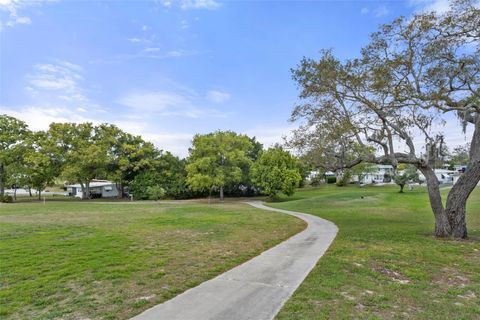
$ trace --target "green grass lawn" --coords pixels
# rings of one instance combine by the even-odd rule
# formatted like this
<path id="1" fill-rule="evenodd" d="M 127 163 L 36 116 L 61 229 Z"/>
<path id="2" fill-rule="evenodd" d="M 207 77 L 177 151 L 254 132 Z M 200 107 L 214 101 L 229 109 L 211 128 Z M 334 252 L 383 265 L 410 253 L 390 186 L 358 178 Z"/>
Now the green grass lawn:
<path id="1" fill-rule="evenodd" d="M 276 319 L 475 319 L 480 319 L 480 189 L 475 190 L 470 199 L 468 207 L 468 221 L 470 241 L 436 240 L 433 236 L 433 216 L 430 210 L 426 190 L 422 188 L 399 195 L 397 187 L 372 187 L 362 188 L 354 186 L 344 188 L 325 186 L 319 188 L 301 190 L 291 199 L 280 199 L 284 202 L 270 204 L 275 207 L 311 213 L 334 222 L 339 228 L 339 232 L 331 247 L 279 314 Z"/>
<path id="2" fill-rule="evenodd" d="M 303 229 L 305 225 L 301 220 L 282 214 L 255 209 L 243 204 L 170 204 L 142 203 L 54 202 L 45 203 L 21 203 L 0 205 L 0 268 L 1 278 L 0 301 L 0 319 L 126 319 L 154 305 L 170 298 L 245 261 Z"/>

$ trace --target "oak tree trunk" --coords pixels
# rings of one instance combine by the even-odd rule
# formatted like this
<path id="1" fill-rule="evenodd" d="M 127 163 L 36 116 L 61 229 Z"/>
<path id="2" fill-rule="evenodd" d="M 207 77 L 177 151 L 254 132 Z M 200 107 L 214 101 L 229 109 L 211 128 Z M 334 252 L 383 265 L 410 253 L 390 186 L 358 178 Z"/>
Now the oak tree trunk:
<path id="1" fill-rule="evenodd" d="M 468 236 L 466 224 L 466 203 L 471 193 L 480 181 L 480 163 L 472 167 L 468 168 L 466 172 L 462 174 L 455 185 L 453 186 L 448 195 L 446 207 L 446 212 L 452 229 L 452 233 L 455 238 L 464 239 Z"/>
<path id="2" fill-rule="evenodd" d="M 445 238 L 449 237 L 451 233 L 451 229 L 446 212 L 445 212 L 440 192 L 439 182 L 432 168 L 428 166 L 423 166 L 418 168 L 422 172 L 426 179 L 428 192 L 430 201 L 430 204 L 435 217 L 435 236 L 439 238 Z"/>
<path id="3" fill-rule="evenodd" d="M 116 184 L 117 188 L 118 195 L 117 196 L 118 199 L 122 199 L 124 194 L 124 184 L 121 182 Z"/>
<path id="4" fill-rule="evenodd" d="M 82 191 L 82 200 L 85 199 L 89 199 L 90 195 L 90 184 L 91 183 L 87 182 L 85 184 L 82 182 L 80 182 L 81 187 Z"/>
<path id="5" fill-rule="evenodd" d="M 223 201 L 224 201 L 224 189 L 222 185 L 220 188 L 220 200 Z"/>
<path id="6" fill-rule="evenodd" d="M 5 187 L 5 168 L 3 163 L 0 163 L 0 196 L 2 196 L 4 195 Z"/>
<path id="7" fill-rule="evenodd" d="M 89 181 L 85 183 L 85 199 L 90 199 L 90 183 Z"/>
<path id="8" fill-rule="evenodd" d="M 459 178 L 456 184 L 453 186 L 448 195 L 446 207 L 446 211 L 452 229 L 452 233 L 455 238 L 464 239 L 468 236 L 466 224 L 466 203 L 471 193 L 480 181 L 480 115 L 477 115 L 474 122 L 475 127 L 471 142 L 469 156 L 470 160 L 467 169 Z"/>
<path id="9" fill-rule="evenodd" d="M 446 209 L 446 213 L 448 217 L 449 223 L 451 227 L 453 237 L 459 239 L 466 239 L 468 236 L 466 224 L 466 199 L 464 200 L 462 195 L 455 194 L 449 193 Z"/>

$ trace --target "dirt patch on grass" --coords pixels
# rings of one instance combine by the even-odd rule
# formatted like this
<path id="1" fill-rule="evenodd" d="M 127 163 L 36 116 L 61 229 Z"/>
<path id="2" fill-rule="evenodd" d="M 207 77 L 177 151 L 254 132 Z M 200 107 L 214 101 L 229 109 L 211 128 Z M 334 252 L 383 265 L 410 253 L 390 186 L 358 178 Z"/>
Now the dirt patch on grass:
<path id="1" fill-rule="evenodd" d="M 462 288 L 470 284 L 471 282 L 470 278 L 463 274 L 458 271 L 457 269 L 449 267 L 442 268 L 440 273 L 436 274 L 432 280 L 432 282 L 436 284 L 440 287 L 448 289 L 453 288 Z"/>
<path id="2" fill-rule="evenodd" d="M 402 284 L 407 284 L 411 283 L 411 279 L 410 279 L 401 273 L 397 271 L 392 270 L 382 266 L 373 266 L 373 271 L 381 274 L 389 278 L 394 282 Z"/>

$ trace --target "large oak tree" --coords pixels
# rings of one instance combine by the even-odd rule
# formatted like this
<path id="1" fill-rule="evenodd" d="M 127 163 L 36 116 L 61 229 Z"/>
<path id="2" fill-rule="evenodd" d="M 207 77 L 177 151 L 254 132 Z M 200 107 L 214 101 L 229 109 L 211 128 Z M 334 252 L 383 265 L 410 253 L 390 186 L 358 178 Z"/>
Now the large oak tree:
<path id="1" fill-rule="evenodd" d="M 363 162 L 397 165 L 401 163 L 414 165 L 426 178 L 431 207 L 435 217 L 435 236 L 443 237 L 467 238 L 467 231 L 465 215 L 467 199 L 480 179 L 480 11 L 471 0 L 453 1 L 450 11 L 442 15 L 434 13 L 422 13 L 409 18 L 401 17 L 389 24 L 381 26 L 380 30 L 372 35 L 370 43 L 362 49 L 359 58 L 342 61 L 334 56 L 330 50 L 323 51 L 319 60 L 303 59 L 292 75 L 301 90 L 300 96 L 304 101 L 293 110 L 293 121 L 304 121 L 294 136 L 292 144 L 316 159 L 317 165 L 334 169 L 349 168 Z M 436 162 L 443 154 L 445 139 L 442 129 L 446 122 L 457 122 L 459 131 L 465 131 L 468 126 L 473 127 L 473 136 L 470 144 L 468 168 L 450 191 L 444 206 L 434 171 Z M 372 146 L 376 147 L 376 152 L 371 151 Z"/>

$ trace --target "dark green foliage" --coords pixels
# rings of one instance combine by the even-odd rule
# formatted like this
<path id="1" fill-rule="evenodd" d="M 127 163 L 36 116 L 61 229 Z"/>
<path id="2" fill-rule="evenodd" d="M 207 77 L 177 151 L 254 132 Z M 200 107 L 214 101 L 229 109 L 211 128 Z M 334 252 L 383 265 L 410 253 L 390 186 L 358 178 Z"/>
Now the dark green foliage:
<path id="1" fill-rule="evenodd" d="M 293 195 L 301 180 L 297 160 L 288 152 L 279 147 L 274 147 L 261 154 L 260 158 L 256 161 L 252 167 L 252 179 L 255 185 L 258 186 L 263 193 L 273 198 L 280 192 L 289 196 Z"/>
<path id="2" fill-rule="evenodd" d="M 190 189 L 196 191 L 205 192 L 219 191 L 221 200 L 223 198 L 225 188 L 238 185 L 245 180 L 245 175 L 252 161 L 253 147 L 251 139 L 245 135 L 241 135 L 231 131 L 217 131 L 215 132 L 203 135 L 197 134 L 193 139 L 187 166 L 187 183 Z"/>
<path id="3" fill-rule="evenodd" d="M 21 159 L 24 148 L 25 139 L 32 133 L 28 129 L 26 123 L 13 117 L 4 114 L 0 116 L 0 195 L 4 195 L 5 185 L 8 179 L 9 175 L 7 166 L 18 163 Z"/>
<path id="4" fill-rule="evenodd" d="M 306 161 L 297 158 L 297 167 L 299 171 L 300 177 L 301 175 L 301 180 L 299 184 L 300 189 L 301 188 L 305 187 L 307 180 L 307 178 L 311 171 L 311 168 Z"/>
<path id="5" fill-rule="evenodd" d="M 164 189 L 166 197 L 179 199 L 191 197 L 193 194 L 187 188 L 185 183 L 186 179 L 185 161 L 173 156 L 171 153 L 167 152 L 155 159 L 153 167 L 138 174 L 129 185 L 130 194 L 133 194 L 135 199 L 149 199 L 150 197 L 148 190 L 149 187 L 160 187 Z"/>
<path id="6" fill-rule="evenodd" d="M 351 180 L 352 174 L 350 170 L 345 170 L 343 174 L 340 179 L 337 179 L 336 184 L 336 185 L 340 187 L 347 186 Z"/>
<path id="7" fill-rule="evenodd" d="M 13 201 L 13 197 L 9 195 L 0 195 L 0 202 L 5 203 L 12 203 Z"/>
<path id="8" fill-rule="evenodd" d="M 161 186 L 155 185 L 157 186 L 151 186 L 147 187 L 147 193 L 150 200 L 154 200 L 157 201 L 161 199 L 161 198 L 165 196 L 165 191 Z"/>
<path id="9" fill-rule="evenodd" d="M 337 181 L 337 177 L 333 176 L 327 176 L 326 179 L 327 184 L 335 184 Z"/>
<path id="10" fill-rule="evenodd" d="M 322 176 L 317 174 L 318 175 L 316 175 L 312 178 L 310 180 L 310 185 L 313 186 L 320 186 L 324 180 Z"/>
<path id="11" fill-rule="evenodd" d="M 404 187 L 408 182 L 413 181 L 411 182 L 418 180 L 419 174 L 418 176 L 417 169 L 413 166 L 409 166 L 405 168 L 402 173 L 398 173 L 394 175 L 393 179 L 396 184 L 400 187 L 400 189 L 399 193 L 403 193 Z"/>

